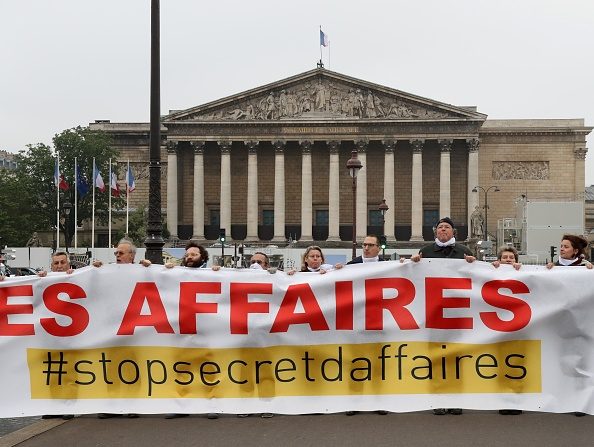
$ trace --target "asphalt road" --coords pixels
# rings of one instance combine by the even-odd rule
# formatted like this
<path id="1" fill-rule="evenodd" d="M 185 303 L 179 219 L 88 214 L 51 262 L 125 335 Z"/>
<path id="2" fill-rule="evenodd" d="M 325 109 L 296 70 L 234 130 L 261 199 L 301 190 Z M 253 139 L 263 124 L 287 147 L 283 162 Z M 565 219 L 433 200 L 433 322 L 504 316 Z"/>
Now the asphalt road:
<path id="1" fill-rule="evenodd" d="M 471 446 L 540 447 L 594 447 L 594 416 L 579 417 L 569 414 L 525 413 L 519 416 L 502 416 L 490 411 L 467 411 L 461 416 L 435 416 L 427 412 L 381 415 L 370 413 L 347 416 L 343 414 L 291 416 L 278 416 L 268 419 L 253 416 L 243 419 L 227 415 L 212 421 L 201 415 L 180 419 L 167 420 L 160 416 L 147 416 L 136 419 L 120 418 L 101 420 L 94 416 L 82 416 L 70 421 L 40 421 L 0 439 L 0 447 L 15 446 L 23 447 L 72 446 L 116 447 L 143 446 L 165 446 L 169 447 L 194 446 L 217 447 L 222 446 L 261 447 L 272 446 L 293 447 L 316 446 L 330 447 L 371 446 L 407 447 L 428 446 L 451 447 Z M 35 435 L 36 430 L 48 430 Z"/>

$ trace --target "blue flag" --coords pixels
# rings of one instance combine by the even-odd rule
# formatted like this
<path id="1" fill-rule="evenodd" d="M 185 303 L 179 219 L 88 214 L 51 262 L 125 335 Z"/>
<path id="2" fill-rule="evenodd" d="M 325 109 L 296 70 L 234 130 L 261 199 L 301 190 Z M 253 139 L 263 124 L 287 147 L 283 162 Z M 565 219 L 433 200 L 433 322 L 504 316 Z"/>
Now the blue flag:
<path id="1" fill-rule="evenodd" d="M 77 187 L 78 195 L 79 195 L 81 199 L 88 193 L 89 187 L 88 183 L 85 178 L 81 172 L 80 167 L 80 165 L 77 165 Z"/>

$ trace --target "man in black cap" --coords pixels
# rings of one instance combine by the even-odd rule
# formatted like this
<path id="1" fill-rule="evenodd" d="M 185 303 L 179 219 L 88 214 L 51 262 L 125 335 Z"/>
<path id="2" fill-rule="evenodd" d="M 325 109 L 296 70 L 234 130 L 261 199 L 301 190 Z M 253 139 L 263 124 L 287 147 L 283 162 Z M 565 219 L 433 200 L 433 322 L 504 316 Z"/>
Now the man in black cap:
<path id="1" fill-rule="evenodd" d="M 414 262 L 418 262 L 423 258 L 437 258 L 464 259 L 470 263 L 476 260 L 469 248 L 464 245 L 457 243 L 455 237 L 455 225 L 451 218 L 445 217 L 438 221 L 435 230 L 435 242 L 421 248 L 418 254 L 412 256 L 411 259 Z M 459 415 L 464 411 L 460 408 L 453 408 L 449 409 L 441 408 L 437 408 L 432 411 L 436 415 L 443 415 L 447 413 Z"/>
<path id="2" fill-rule="evenodd" d="M 438 221 L 435 230 L 435 242 L 421 248 L 418 254 L 411 257 L 412 262 L 418 262 L 422 258 L 441 258 L 464 259 L 468 262 L 473 262 L 476 260 L 469 248 L 464 245 L 457 243 L 455 237 L 455 225 L 451 218 L 445 217 Z"/>

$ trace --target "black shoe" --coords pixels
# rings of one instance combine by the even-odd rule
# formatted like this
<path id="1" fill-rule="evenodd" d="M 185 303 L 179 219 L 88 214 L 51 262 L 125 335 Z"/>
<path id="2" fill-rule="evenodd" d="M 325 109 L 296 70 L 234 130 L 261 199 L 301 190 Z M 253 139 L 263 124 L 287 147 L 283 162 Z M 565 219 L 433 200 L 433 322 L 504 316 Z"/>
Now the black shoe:
<path id="1" fill-rule="evenodd" d="M 138 414 L 134 413 L 130 413 L 126 415 L 126 417 L 131 419 L 135 418 L 138 418 L 139 416 Z"/>
<path id="2" fill-rule="evenodd" d="M 121 414 L 107 413 L 99 413 L 97 417 L 100 419 L 105 419 L 119 417 L 120 415 Z"/>
<path id="3" fill-rule="evenodd" d="M 433 414 L 436 415 L 443 415 L 447 414 L 447 409 L 443 408 L 435 408 L 437 409 L 433 409 Z"/>
<path id="4" fill-rule="evenodd" d="M 451 408 L 453 409 L 448 409 L 448 412 L 453 415 L 459 415 L 463 414 L 463 410 L 460 408 Z"/>
<path id="5" fill-rule="evenodd" d="M 344 413 L 348 416 L 350 416 L 355 415 L 359 413 L 358 411 L 347 411 Z"/>
<path id="6" fill-rule="evenodd" d="M 61 415 L 42 415 L 42 419 L 55 419 L 60 418 L 63 416 Z"/>
<path id="7" fill-rule="evenodd" d="M 270 418 L 274 417 L 274 414 L 272 413 L 261 413 L 260 416 L 262 418 Z"/>
<path id="8" fill-rule="evenodd" d="M 582 417 L 586 416 L 586 413 L 580 412 L 574 412 L 574 415 L 577 417 Z"/>
<path id="9" fill-rule="evenodd" d="M 207 415 L 206 415 L 208 419 L 218 419 L 219 417 L 220 416 L 216 413 L 207 413 Z"/>
<path id="10" fill-rule="evenodd" d="M 188 414 L 170 413 L 165 416 L 165 419 L 171 419 L 188 417 L 190 415 Z"/>
<path id="11" fill-rule="evenodd" d="M 61 416 L 61 418 L 64 420 L 70 420 L 74 418 L 74 415 L 72 414 L 66 414 Z"/>
<path id="12" fill-rule="evenodd" d="M 523 413 L 522 410 L 514 409 L 502 409 L 504 410 L 499 410 L 499 414 L 502 415 L 519 415 Z"/>

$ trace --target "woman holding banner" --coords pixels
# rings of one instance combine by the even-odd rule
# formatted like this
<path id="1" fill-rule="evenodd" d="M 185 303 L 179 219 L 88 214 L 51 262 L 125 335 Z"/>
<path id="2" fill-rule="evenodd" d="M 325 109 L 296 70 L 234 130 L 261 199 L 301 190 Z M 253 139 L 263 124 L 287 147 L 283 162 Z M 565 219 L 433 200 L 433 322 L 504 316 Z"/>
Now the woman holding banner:
<path id="1" fill-rule="evenodd" d="M 319 246 L 308 246 L 302 257 L 302 263 L 301 272 L 314 272 L 324 274 L 329 271 L 342 268 L 342 264 L 338 263 L 334 266 L 330 264 L 325 264 L 325 258 L 321 249 Z M 293 275 L 296 271 L 294 269 L 287 271 L 287 275 Z"/>
<path id="2" fill-rule="evenodd" d="M 550 262 L 546 265 L 549 270 L 555 266 L 584 266 L 588 269 L 592 269 L 593 267 L 592 263 L 587 260 L 587 256 L 585 250 L 588 245 L 588 241 L 583 237 L 575 235 L 566 234 L 562 238 L 559 250 L 559 259 L 554 263 Z"/>

